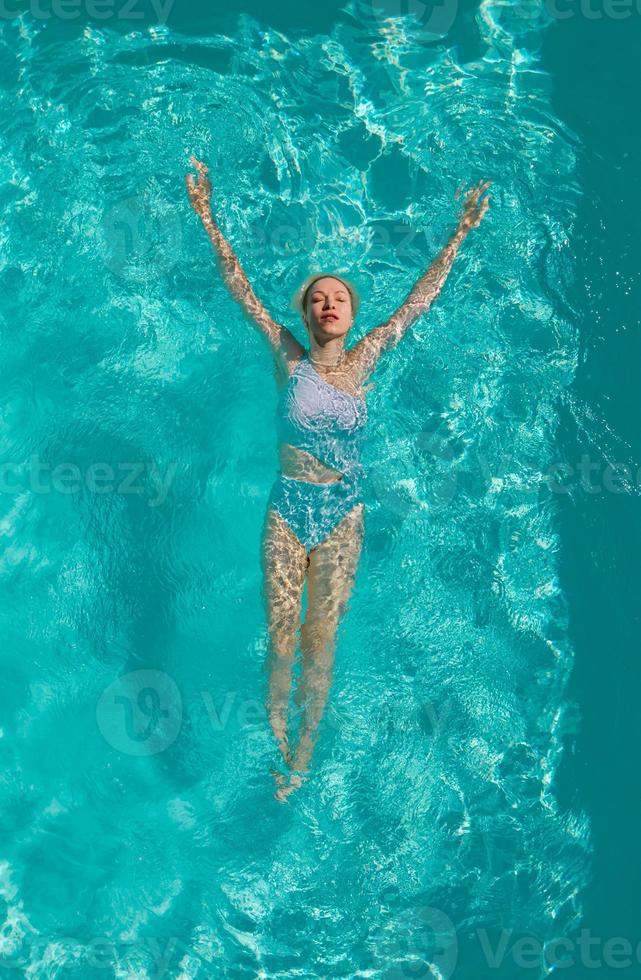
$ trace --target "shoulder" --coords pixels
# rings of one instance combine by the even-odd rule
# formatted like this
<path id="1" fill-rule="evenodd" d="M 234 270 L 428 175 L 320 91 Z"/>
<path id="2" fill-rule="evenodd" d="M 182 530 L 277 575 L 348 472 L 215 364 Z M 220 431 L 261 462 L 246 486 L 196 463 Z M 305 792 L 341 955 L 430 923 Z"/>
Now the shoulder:
<path id="1" fill-rule="evenodd" d="M 298 362 L 305 352 L 305 348 L 303 346 L 287 328 L 280 326 L 279 342 L 275 351 L 287 365 L 292 365 Z"/>
<path id="2" fill-rule="evenodd" d="M 287 385 L 290 379 L 304 358 L 305 350 L 300 344 L 300 354 L 296 351 L 289 353 L 276 353 L 275 362 L 276 383 L 278 390 L 283 390 Z"/>
<path id="3" fill-rule="evenodd" d="M 355 382 L 362 386 L 376 367 L 380 354 L 388 338 L 389 324 L 384 323 L 373 328 L 364 336 L 347 352 L 346 359 L 347 366 Z"/>

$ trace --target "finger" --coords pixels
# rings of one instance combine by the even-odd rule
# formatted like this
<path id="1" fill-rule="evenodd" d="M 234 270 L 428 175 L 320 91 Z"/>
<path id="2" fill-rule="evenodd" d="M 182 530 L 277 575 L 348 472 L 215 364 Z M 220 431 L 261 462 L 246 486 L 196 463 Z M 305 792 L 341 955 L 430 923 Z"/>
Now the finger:
<path id="1" fill-rule="evenodd" d="M 471 208 L 476 206 L 478 199 L 478 195 L 475 189 L 471 189 L 468 193 L 465 199 L 465 208 Z"/>

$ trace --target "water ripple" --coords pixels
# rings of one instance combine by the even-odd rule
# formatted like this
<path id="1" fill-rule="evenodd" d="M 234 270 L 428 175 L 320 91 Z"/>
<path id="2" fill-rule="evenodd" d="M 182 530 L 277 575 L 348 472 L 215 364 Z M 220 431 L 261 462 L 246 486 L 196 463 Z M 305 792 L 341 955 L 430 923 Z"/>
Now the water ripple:
<path id="1" fill-rule="evenodd" d="M 56 23 L 2 22 L 0 85 L 13 99 L 3 110 L 4 222 L 0 240 L 5 382 L 0 443 L 20 485 L 2 500 L 4 617 L 11 702 L 2 729 L 27 743 L 1 741 L 20 790 L 4 785 L 13 839 L 5 844 L 1 881 L 7 917 L 2 947 L 30 976 L 91 975 L 92 940 L 105 939 L 112 976 L 153 977 L 161 947 L 174 977 L 217 975 L 222 961 L 234 976 L 396 976 L 412 964 L 439 963 L 430 934 L 455 940 L 461 978 L 484 975 L 474 930 L 510 924 L 545 942 L 578 924 L 591 847 L 586 815 L 559 807 L 557 772 L 579 719 L 565 691 L 573 657 L 557 567 L 559 543 L 548 469 L 559 461 L 559 404 L 611 451 L 632 451 L 568 393 L 578 363 L 581 311 L 571 307 L 571 230 L 582 191 L 577 175 L 578 140 L 553 113 L 538 47 L 549 18 L 543 3 L 531 3 L 519 20 L 507 4 L 485 0 L 440 43 L 428 43 L 411 16 L 339 15 L 329 35 L 279 31 L 245 14 L 204 38 L 164 27 L 123 33 L 94 25 L 61 41 Z M 357 334 L 390 314 L 454 227 L 457 189 L 484 176 L 494 180 L 492 215 L 467 244 L 439 302 L 379 367 L 371 395 L 366 548 L 349 614 L 341 628 L 333 689 L 310 782 L 286 813 L 274 805 L 267 769 L 275 762 L 263 711 L 265 637 L 257 551 L 267 494 L 276 466 L 272 417 L 276 396 L 268 350 L 224 292 L 208 243 L 187 203 L 183 181 L 190 151 L 209 160 L 217 215 L 270 310 L 291 324 L 290 296 L 307 270 L 331 266 L 356 278 L 365 299 Z M 137 672 L 160 671 L 179 694 L 180 730 L 160 752 L 147 751 L 127 727 L 127 703 L 111 706 L 124 723 L 118 740 L 99 729 L 101 696 L 124 674 L 135 687 Z M 48 476 L 62 466 L 50 491 L 35 486 L 29 460 L 37 454 Z"/>

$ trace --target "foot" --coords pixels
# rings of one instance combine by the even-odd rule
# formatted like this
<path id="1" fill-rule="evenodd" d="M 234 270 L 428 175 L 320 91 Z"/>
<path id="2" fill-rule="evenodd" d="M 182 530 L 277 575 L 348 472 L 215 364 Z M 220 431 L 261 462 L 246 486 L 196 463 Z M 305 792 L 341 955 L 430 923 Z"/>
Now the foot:
<path id="1" fill-rule="evenodd" d="M 283 760 L 288 767 L 290 767 L 292 759 L 290 750 L 289 743 L 286 737 L 282 737 L 278 742 L 278 748 Z"/>
<path id="2" fill-rule="evenodd" d="M 275 799 L 279 802 L 285 803 L 288 797 L 303 784 L 303 775 L 298 773 L 293 773 L 288 777 L 278 774 L 281 778 L 277 789 L 275 793 Z"/>
<path id="3" fill-rule="evenodd" d="M 284 774 L 278 770 L 271 768 L 270 773 L 274 779 L 277 787 L 275 796 L 279 800 L 279 793 L 282 787 L 286 786 L 288 779 L 288 775 Z"/>

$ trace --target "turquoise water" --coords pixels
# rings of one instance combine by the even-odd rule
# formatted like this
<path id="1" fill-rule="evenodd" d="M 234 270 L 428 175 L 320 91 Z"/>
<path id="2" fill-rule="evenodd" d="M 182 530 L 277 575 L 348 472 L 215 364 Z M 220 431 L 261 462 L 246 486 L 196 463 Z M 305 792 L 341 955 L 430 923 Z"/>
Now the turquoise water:
<path id="1" fill-rule="evenodd" d="M 164 22 L 24 15 L 0 23 L 2 110 L 2 431 L 3 829 L 0 875 L 2 977 L 496 977 L 596 974 L 574 947 L 553 947 L 594 921 L 601 935 L 634 938 L 632 908 L 613 877 L 606 804 L 615 802 L 621 834 L 634 834 L 622 778 L 594 787 L 619 750 L 611 728 L 626 724 L 624 685 L 611 686 L 607 666 L 630 661 L 633 560 L 619 560 L 621 542 L 638 542 L 633 341 L 629 331 L 636 272 L 632 248 L 610 269 L 609 243 L 634 233 L 600 217 L 620 210 L 626 175 L 603 162 L 619 151 L 587 118 L 588 93 L 571 84 L 590 59 L 567 65 L 567 43 L 590 49 L 594 20 L 556 20 L 545 3 L 444 5 L 435 18 L 390 2 L 375 8 L 362 4 L 304 12 L 287 4 L 202 11 L 177 2 Z M 266 637 L 258 551 L 267 497 L 277 466 L 273 424 L 276 396 L 270 351 L 225 293 L 208 241 L 187 202 L 183 179 L 192 151 L 210 164 L 216 213 L 266 306 L 304 339 L 289 298 L 307 271 L 330 267 L 356 280 L 364 299 L 353 339 L 391 313 L 454 228 L 457 189 L 485 177 L 494 181 L 492 212 L 465 246 L 438 303 L 379 364 L 369 396 L 365 546 L 350 607 L 340 630 L 332 692 L 309 781 L 285 808 L 275 803 L 269 769 L 277 759 L 264 712 Z M 587 495 L 577 473 L 559 470 L 591 449 L 601 484 L 612 459 L 631 464 L 619 494 Z M 632 26 L 608 21 L 599 64 L 613 66 L 620 51 L 611 31 Z M 623 361 L 602 384 L 610 341 Z M 617 694 L 604 727 L 600 691 Z M 619 399 L 614 420 L 603 397 Z"/>

